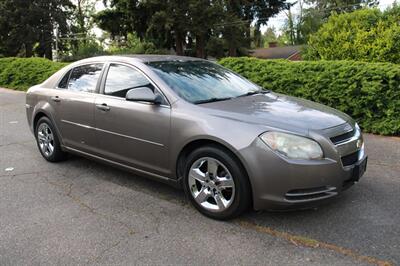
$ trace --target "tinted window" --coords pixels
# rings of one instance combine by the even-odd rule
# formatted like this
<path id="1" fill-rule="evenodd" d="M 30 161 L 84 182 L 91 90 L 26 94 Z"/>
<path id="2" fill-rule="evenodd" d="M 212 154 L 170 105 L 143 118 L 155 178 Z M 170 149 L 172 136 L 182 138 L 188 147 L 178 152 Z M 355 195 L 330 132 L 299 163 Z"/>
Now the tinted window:
<path id="1" fill-rule="evenodd" d="M 71 70 L 69 70 L 64 76 L 60 82 L 59 83 L 57 87 L 61 89 L 66 89 L 68 85 L 68 81 L 71 73 Z"/>
<path id="2" fill-rule="evenodd" d="M 68 83 L 68 89 L 74 91 L 90 92 L 94 92 L 96 88 L 97 82 L 103 66 L 103 64 L 92 64 L 90 65 L 86 65 L 77 67 L 73 69 Z"/>
<path id="3" fill-rule="evenodd" d="M 152 88 L 152 86 L 147 78 L 140 72 L 130 67 L 124 66 L 125 65 L 112 64 L 109 69 L 107 76 L 106 81 L 104 92 L 106 95 L 110 95 L 125 98 L 127 91 L 134 88 L 146 86 Z"/>
<path id="4" fill-rule="evenodd" d="M 194 103 L 199 103 L 216 100 L 228 99 L 260 91 L 261 88 L 251 82 L 228 70 L 216 64 L 205 61 L 161 61 L 147 63 L 179 96 L 188 101 Z"/>

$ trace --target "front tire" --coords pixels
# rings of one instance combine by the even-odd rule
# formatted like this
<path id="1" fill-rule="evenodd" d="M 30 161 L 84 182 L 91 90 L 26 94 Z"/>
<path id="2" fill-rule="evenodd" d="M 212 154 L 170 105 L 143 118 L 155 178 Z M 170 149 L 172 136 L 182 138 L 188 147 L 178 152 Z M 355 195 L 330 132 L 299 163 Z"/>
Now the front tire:
<path id="1" fill-rule="evenodd" d="M 251 193 L 249 181 L 246 173 L 236 158 L 227 151 L 216 146 L 205 146 L 195 150 L 189 154 L 185 164 L 185 173 L 183 181 L 186 194 L 195 208 L 205 215 L 213 219 L 224 220 L 233 218 L 239 215 L 249 208 L 251 200 Z"/>
<path id="2" fill-rule="evenodd" d="M 62 151 L 59 139 L 52 123 L 47 117 L 41 117 L 37 123 L 35 130 L 35 134 L 37 145 L 42 156 L 48 161 L 52 162 L 56 162 L 64 160 L 67 158 L 67 153 Z"/>

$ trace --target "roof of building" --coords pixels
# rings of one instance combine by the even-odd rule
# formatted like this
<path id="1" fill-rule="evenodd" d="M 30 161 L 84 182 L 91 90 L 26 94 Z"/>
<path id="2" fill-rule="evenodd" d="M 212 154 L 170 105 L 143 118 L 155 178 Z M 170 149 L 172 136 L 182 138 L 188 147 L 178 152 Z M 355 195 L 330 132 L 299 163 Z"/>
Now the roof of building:
<path id="1" fill-rule="evenodd" d="M 262 48 L 256 49 L 251 52 L 251 55 L 258 58 L 269 59 L 288 59 L 293 56 L 301 52 L 303 46 L 301 45 L 297 45 L 293 46 L 274 47 L 266 48 Z"/>

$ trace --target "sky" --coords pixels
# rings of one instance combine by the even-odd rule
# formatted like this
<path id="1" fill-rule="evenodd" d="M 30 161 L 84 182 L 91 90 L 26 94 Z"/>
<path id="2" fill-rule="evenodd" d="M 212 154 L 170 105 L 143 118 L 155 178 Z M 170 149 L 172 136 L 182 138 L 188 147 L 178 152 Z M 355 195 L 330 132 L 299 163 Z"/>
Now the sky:
<path id="1" fill-rule="evenodd" d="M 278 31 L 276 32 L 280 32 L 280 30 L 283 26 L 285 22 L 286 16 L 284 12 L 281 12 L 269 20 L 267 24 L 261 27 L 261 31 L 263 32 L 269 27 L 273 27 Z M 383 10 L 392 5 L 395 1 L 396 0 L 380 0 L 379 8 Z M 294 6 L 292 10 L 293 14 L 297 14 L 295 13 L 298 12 L 299 7 L 298 4 Z M 298 0 L 289 0 L 286 2 L 293 3 L 297 1 Z"/>

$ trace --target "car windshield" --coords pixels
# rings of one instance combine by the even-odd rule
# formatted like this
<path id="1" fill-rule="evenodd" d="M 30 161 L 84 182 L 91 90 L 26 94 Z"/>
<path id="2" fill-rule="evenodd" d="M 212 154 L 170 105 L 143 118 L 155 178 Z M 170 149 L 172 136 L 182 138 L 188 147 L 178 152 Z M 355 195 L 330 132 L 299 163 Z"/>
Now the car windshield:
<path id="1" fill-rule="evenodd" d="M 182 98 L 192 103 L 199 104 L 209 102 L 227 100 L 232 98 L 254 94 L 261 91 L 260 87 L 232 72 L 214 63 L 198 60 L 200 61 L 166 61 L 150 62 L 146 64 L 156 73 Z"/>

